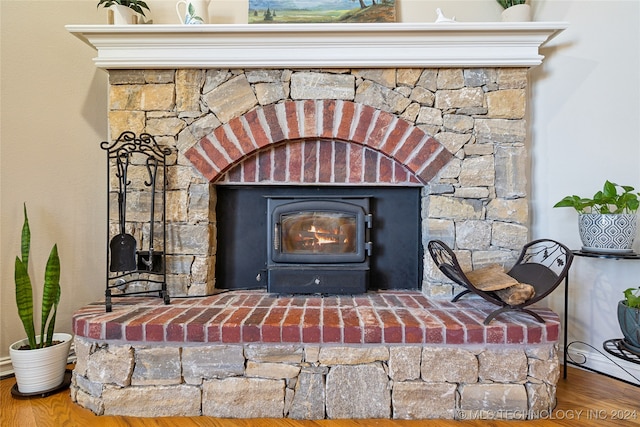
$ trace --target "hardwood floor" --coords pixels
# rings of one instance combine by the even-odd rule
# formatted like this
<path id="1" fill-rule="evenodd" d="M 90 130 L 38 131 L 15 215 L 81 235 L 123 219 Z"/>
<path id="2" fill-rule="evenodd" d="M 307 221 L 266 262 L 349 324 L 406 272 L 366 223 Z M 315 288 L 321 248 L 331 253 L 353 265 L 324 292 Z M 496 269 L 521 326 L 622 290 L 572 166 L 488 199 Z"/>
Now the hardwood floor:
<path id="1" fill-rule="evenodd" d="M 172 426 L 189 427 L 199 426 L 208 427 L 320 427 L 324 426 L 339 427 L 410 427 L 427 425 L 437 427 L 486 426 L 493 427 L 536 426 L 601 426 L 616 425 L 628 427 L 640 426 L 640 387 L 636 387 L 596 374 L 569 367 L 568 380 L 559 379 L 557 392 L 558 404 L 554 412 L 544 419 L 533 421 L 502 421 L 486 420 L 464 421 L 431 420 L 417 421 L 387 420 L 333 420 L 301 421 L 285 419 L 220 419 L 205 417 L 177 418 L 141 418 L 114 416 L 97 416 L 71 402 L 68 390 L 45 398 L 23 399 L 16 399 L 11 396 L 11 389 L 15 383 L 13 377 L 0 381 L 0 427 L 25 427 L 68 426 L 91 427 L 95 426 L 116 427 L 124 426 L 131 427 L 151 426 L 166 427 Z"/>

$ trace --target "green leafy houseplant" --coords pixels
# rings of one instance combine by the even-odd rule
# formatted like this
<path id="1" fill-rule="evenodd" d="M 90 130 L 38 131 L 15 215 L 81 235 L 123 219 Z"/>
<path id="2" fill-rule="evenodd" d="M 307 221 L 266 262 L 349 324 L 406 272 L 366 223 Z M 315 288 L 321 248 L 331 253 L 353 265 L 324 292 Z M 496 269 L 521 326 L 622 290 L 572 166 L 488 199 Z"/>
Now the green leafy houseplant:
<path id="1" fill-rule="evenodd" d="M 21 237 L 21 258 L 16 255 L 15 264 L 15 288 L 17 308 L 27 336 L 30 348 L 35 349 L 52 346 L 58 304 L 60 299 L 61 290 L 59 282 L 60 272 L 60 262 L 56 244 L 52 247 L 45 269 L 42 303 L 42 315 L 39 341 L 36 340 L 34 322 L 33 287 L 28 271 L 28 266 L 31 236 L 27 213 L 26 203 L 24 209 L 24 220 Z"/>
<path id="2" fill-rule="evenodd" d="M 640 287 L 636 288 L 629 288 L 624 291 L 625 300 L 627 307 L 633 308 L 640 309 Z"/>
<path id="3" fill-rule="evenodd" d="M 526 0 L 497 0 L 498 3 L 505 9 L 515 5 L 524 4 L 526 3 Z"/>
<path id="4" fill-rule="evenodd" d="M 97 7 L 104 6 L 102 7 L 107 8 L 113 5 L 118 5 L 125 6 L 142 15 L 142 16 L 146 16 L 143 9 L 150 10 L 148 6 L 145 1 L 141 0 L 99 0 Z"/>
<path id="5" fill-rule="evenodd" d="M 554 205 L 554 208 L 563 207 L 573 207 L 578 213 L 623 214 L 631 214 L 636 213 L 640 205 L 638 197 L 640 193 L 634 193 L 634 187 L 615 184 L 607 180 L 604 185 L 602 190 L 595 193 L 592 198 L 585 198 L 575 195 L 567 196 Z M 622 190 L 619 193 L 618 189 Z"/>

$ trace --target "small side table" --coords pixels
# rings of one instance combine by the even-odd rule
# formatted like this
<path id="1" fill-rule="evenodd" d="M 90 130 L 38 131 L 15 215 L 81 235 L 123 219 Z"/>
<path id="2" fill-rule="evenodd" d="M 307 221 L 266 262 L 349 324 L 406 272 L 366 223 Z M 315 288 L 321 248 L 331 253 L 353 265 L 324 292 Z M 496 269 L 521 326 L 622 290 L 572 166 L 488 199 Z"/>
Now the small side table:
<path id="1" fill-rule="evenodd" d="M 580 363 L 569 361 L 569 347 L 574 344 L 581 344 L 590 347 L 604 356 L 611 361 L 636 380 L 640 380 L 627 371 L 606 355 L 599 350 L 589 344 L 579 341 L 567 342 L 568 338 L 568 291 L 569 283 L 568 278 L 565 281 L 565 309 L 564 318 L 565 322 L 564 329 L 564 349 L 563 378 L 567 379 L 567 364 L 569 363 L 622 381 L 636 386 L 640 385 L 617 378 L 582 365 L 586 362 L 586 356 L 584 362 Z M 640 364 L 640 356 L 625 349 L 621 344 L 622 339 L 612 339 L 604 341 L 603 346 L 604 350 L 615 357 L 638 364 Z M 573 250 L 573 254 L 580 257 L 595 258 L 617 260 L 640 260 L 640 254 L 633 252 L 605 253 L 580 250 Z"/>

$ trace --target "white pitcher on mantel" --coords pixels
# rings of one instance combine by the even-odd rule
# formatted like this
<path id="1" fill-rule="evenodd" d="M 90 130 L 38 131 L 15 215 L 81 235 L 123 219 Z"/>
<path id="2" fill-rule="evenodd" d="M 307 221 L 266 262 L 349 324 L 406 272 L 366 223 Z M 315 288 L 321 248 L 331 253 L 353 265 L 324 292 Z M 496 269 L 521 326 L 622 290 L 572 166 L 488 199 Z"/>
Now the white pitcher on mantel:
<path id="1" fill-rule="evenodd" d="M 209 1 L 211 0 L 179 0 L 176 5 L 176 11 L 181 23 L 190 25 L 195 24 L 207 24 L 209 19 L 208 11 Z M 184 12 L 180 11 L 182 4 L 184 7 Z"/>

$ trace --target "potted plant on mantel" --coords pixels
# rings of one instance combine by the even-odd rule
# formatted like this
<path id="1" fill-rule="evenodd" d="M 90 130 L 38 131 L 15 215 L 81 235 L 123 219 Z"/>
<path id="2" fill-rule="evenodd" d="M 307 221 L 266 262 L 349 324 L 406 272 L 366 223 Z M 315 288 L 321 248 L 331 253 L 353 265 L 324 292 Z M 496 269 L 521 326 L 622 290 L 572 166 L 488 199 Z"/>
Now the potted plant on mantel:
<path id="1" fill-rule="evenodd" d="M 57 310 L 61 291 L 59 282 L 60 272 L 60 262 L 56 244 L 51 250 L 45 269 L 42 302 L 42 318 L 40 326 L 40 335 L 36 336 L 34 321 L 33 289 L 28 270 L 31 234 L 25 204 L 24 209 L 24 220 L 21 237 L 21 257 L 16 256 L 15 263 L 15 289 L 18 312 L 28 338 L 13 343 L 10 347 L 10 354 L 19 393 L 24 396 L 46 393 L 60 388 L 64 384 L 66 367 L 72 338 L 71 334 L 61 333 L 54 333 Z"/>
<path id="2" fill-rule="evenodd" d="M 497 0 L 498 3 L 505 9 L 502 13 L 501 17 L 503 22 L 525 22 L 531 20 L 531 12 L 529 4 L 526 4 L 527 0 Z"/>
<path id="3" fill-rule="evenodd" d="M 150 10 L 145 1 L 141 0 L 99 0 L 97 7 L 103 6 L 105 8 L 110 8 L 113 12 L 115 25 L 123 25 L 136 23 L 135 20 L 136 14 L 140 14 L 145 17 L 144 9 Z"/>
<path id="4" fill-rule="evenodd" d="M 625 299 L 619 302 L 617 312 L 619 324 L 624 337 L 622 344 L 630 351 L 636 354 L 640 355 L 640 287 L 636 288 L 630 288 L 624 291 Z"/>
<path id="5" fill-rule="evenodd" d="M 634 187 L 616 184 L 607 180 L 601 191 L 596 192 L 592 198 L 583 198 L 577 195 L 567 196 L 554 205 L 554 208 L 561 207 L 572 207 L 579 213 L 579 231 L 583 246 L 583 250 L 592 252 L 615 253 L 623 253 L 632 252 L 632 245 L 636 234 L 637 224 L 637 211 L 640 205 L 638 197 L 640 193 L 634 193 Z"/>

